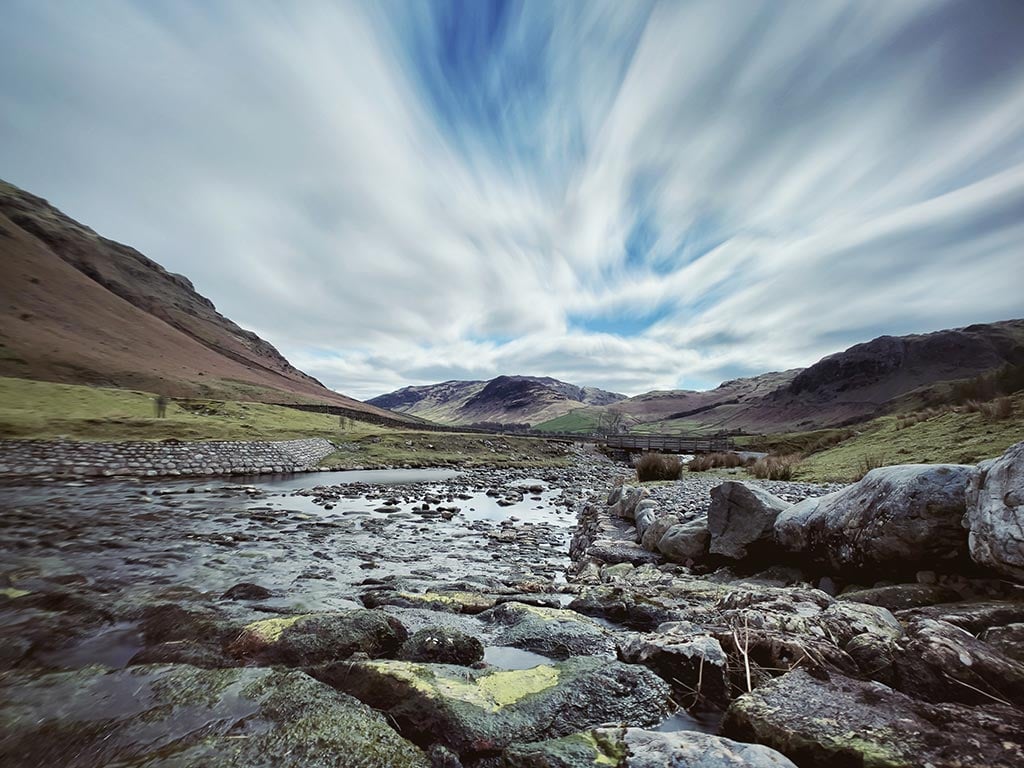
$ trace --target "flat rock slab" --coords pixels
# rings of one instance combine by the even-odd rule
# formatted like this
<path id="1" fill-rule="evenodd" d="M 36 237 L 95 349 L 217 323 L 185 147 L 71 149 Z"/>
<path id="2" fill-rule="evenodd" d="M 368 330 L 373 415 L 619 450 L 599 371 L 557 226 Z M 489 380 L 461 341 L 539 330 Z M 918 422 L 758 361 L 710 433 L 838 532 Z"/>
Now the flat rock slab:
<path id="1" fill-rule="evenodd" d="M 634 728 L 600 728 L 558 739 L 511 747 L 505 753 L 506 764 L 512 768 L 579 768 L 606 765 L 627 768 L 796 768 L 793 762 L 773 749 L 761 745 L 740 743 L 719 736 L 693 731 L 663 733 Z"/>
<path id="2" fill-rule="evenodd" d="M 253 668 L 217 670 L 203 670 L 183 665 L 135 667 L 115 672 L 94 667 L 78 671 L 45 674 L 7 673 L 0 675 L 0 764 L 8 768 L 73 765 L 77 768 L 118 766 L 233 768 L 336 765 L 429 768 L 425 754 L 390 728 L 382 716 L 356 700 L 315 681 L 302 672 Z"/>
<path id="3" fill-rule="evenodd" d="M 417 664 L 398 661 L 380 661 L 332 664 L 312 671 L 316 677 L 386 713 L 408 737 L 419 743 L 440 743 L 460 754 L 497 753 L 511 744 L 560 737 L 610 721 L 646 726 L 660 721 L 668 710 L 669 687 L 653 673 L 642 667 L 596 658 L 578 657 L 553 665 L 542 665 L 526 670 L 477 670 L 447 665 Z"/>
<path id="4" fill-rule="evenodd" d="M 441 590 L 418 593 L 401 591 L 378 590 L 365 593 L 361 598 L 366 608 L 374 608 L 386 605 L 407 608 L 418 608 L 464 614 L 476 614 L 492 608 L 496 603 L 496 598 L 475 592 L 456 590 Z"/>
<path id="5" fill-rule="evenodd" d="M 722 732 L 731 738 L 764 744 L 781 752 L 801 766 L 870 766 L 874 768 L 919 768 L 924 765 L 945 768 L 984 766 L 991 768 L 1016 768 L 1024 763 L 1024 713 L 1012 707 L 999 705 L 972 707 L 950 704 L 929 704 L 907 696 L 879 683 L 858 681 L 836 674 L 822 680 L 798 669 L 773 680 L 734 701 L 726 714 Z"/>

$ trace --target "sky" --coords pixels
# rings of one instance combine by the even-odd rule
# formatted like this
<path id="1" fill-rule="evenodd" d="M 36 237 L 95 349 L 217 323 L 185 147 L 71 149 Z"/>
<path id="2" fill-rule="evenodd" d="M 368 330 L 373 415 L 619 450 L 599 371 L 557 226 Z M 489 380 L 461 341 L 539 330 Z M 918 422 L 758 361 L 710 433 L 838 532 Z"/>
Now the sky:
<path id="1" fill-rule="evenodd" d="M 358 2 L 3 0 L 0 33 L 0 177 L 42 197 L 107 237 L 132 245 L 173 272 L 183 273 L 230 318 L 274 343 L 292 363 L 338 390 L 363 399 L 407 385 L 509 374 L 543 375 L 629 394 L 659 389 L 712 387 L 727 379 L 802 366 L 876 335 L 920 332 L 1024 316 L 1024 7 L 1020 0 L 829 0 L 439 2 L 424 0 Z"/>

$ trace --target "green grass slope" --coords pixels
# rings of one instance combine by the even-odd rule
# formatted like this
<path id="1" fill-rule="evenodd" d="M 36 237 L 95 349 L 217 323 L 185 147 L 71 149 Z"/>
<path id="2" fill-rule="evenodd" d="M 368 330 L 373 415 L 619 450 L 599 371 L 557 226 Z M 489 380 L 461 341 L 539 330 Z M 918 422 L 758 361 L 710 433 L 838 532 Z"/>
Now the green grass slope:
<path id="1" fill-rule="evenodd" d="M 794 479 L 813 481 L 847 481 L 857 478 L 867 466 L 913 463 L 973 463 L 999 455 L 1012 445 L 1024 439 L 1024 392 L 1010 396 L 1014 411 L 1008 419 L 996 419 L 962 409 L 949 409 L 918 421 L 901 416 L 885 416 L 866 423 L 850 431 L 850 436 L 830 447 L 806 456 L 795 470 Z M 808 435 L 830 439 L 822 432 L 793 436 L 793 447 L 799 450 L 799 443 L 806 441 Z M 786 452 L 783 447 L 780 443 L 775 452 Z"/>
<path id="2" fill-rule="evenodd" d="M 541 423 L 534 426 L 534 429 L 542 432 L 587 434 L 597 431 L 600 417 L 603 411 L 589 408 L 579 408 L 557 417 Z"/>
<path id="3" fill-rule="evenodd" d="M 0 438 L 26 438 L 49 439 L 63 437 L 84 440 L 155 440 L 171 438 L 185 440 L 233 440 L 288 439 L 306 437 L 349 438 L 382 432 L 382 428 L 361 422 L 350 422 L 343 433 L 337 417 L 259 403 L 192 399 L 174 399 L 167 405 L 166 418 L 156 418 L 153 393 L 110 388 L 63 384 L 13 378 L 0 378 Z"/>

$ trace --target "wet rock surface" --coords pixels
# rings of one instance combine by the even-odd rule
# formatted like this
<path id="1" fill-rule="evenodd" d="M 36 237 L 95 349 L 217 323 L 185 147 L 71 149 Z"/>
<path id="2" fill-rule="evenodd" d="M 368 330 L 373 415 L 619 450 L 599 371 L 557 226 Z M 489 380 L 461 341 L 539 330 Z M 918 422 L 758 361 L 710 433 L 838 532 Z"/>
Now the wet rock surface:
<path id="1" fill-rule="evenodd" d="M 839 487 L 784 482 L 729 482 L 705 474 L 640 488 L 628 468 L 579 454 L 575 466 L 554 470 L 333 474 L 214 483 L 46 482 L 0 487 L 0 702 L 2 747 L 16 764 L 71 764 L 52 751 L 49 733 L 82 748 L 83 765 L 255 765 L 318 760 L 349 765 L 425 765 L 479 768 L 502 765 L 921 765 L 910 758 L 916 748 L 935 765 L 1014 764 L 1024 691 L 1019 645 L 1024 625 L 1024 591 L 1006 571 L 953 557 L 889 568 L 908 526 L 899 494 L 861 494 L 855 526 L 839 537 L 808 537 L 808 549 L 792 555 L 778 545 L 776 524 L 797 506 L 826 504 Z M 929 552 L 967 546 L 968 531 L 943 511 L 941 526 L 922 525 Z M 926 483 L 910 501 L 926 520 L 953 491 L 932 497 Z M 94 698 L 110 738 L 100 743 L 95 722 L 81 715 Z M 161 713 L 151 721 L 134 708 L 129 688 Z M 351 733 L 334 732 L 320 718 L 331 712 Z M 855 529 L 861 531 L 840 558 L 835 547 Z M 195 690 L 211 691 L 200 706 Z"/>
<path id="2" fill-rule="evenodd" d="M 596 722 L 621 722 L 637 725 L 657 724 L 669 710 L 668 686 L 646 668 L 589 657 L 579 657 L 549 665 L 541 665 L 525 670 L 475 670 L 449 665 L 414 664 L 400 661 L 361 662 L 326 666 L 312 671 L 317 678 L 388 714 L 415 743 L 440 739 L 444 745 L 459 754 L 477 756 L 500 752 L 511 744 L 567 735 Z"/>
<path id="3" fill-rule="evenodd" d="M 573 768 L 598 765 L 618 765 L 627 768 L 663 768 L 667 766 L 684 766 L 688 768 L 794 768 L 794 764 L 784 756 L 768 747 L 737 742 L 721 737 L 693 731 L 682 731 L 673 733 L 655 732 L 637 728 L 603 728 L 534 744 L 513 747 L 506 751 L 506 764 L 514 768 Z"/>
<path id="4" fill-rule="evenodd" d="M 1018 710 L 998 704 L 974 707 L 927 704 L 878 683 L 855 680 L 836 674 L 815 676 L 798 669 L 765 684 L 735 701 L 726 713 L 724 733 L 741 741 L 754 741 L 777 749 L 800 765 L 873 766 L 912 768 L 929 764 L 936 768 L 969 766 L 1018 767 L 1024 760 L 1024 715 Z"/>
<path id="5" fill-rule="evenodd" d="M 319 766 L 343 756 L 344 765 L 427 768 L 430 764 L 423 752 L 395 732 L 380 715 L 354 699 L 327 688 L 301 672 L 264 669 L 201 670 L 186 665 L 133 667 L 124 671 L 96 667 L 38 675 L 22 672 L 0 673 L 0 763 L 9 768 L 72 765 L 82 768 L 116 765 L 177 766 Z"/>

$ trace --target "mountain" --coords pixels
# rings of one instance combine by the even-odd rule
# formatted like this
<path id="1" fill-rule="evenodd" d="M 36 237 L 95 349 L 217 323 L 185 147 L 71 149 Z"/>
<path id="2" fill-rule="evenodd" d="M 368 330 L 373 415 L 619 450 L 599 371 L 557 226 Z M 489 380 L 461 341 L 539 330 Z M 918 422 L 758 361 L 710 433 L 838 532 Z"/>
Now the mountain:
<path id="1" fill-rule="evenodd" d="M 534 424 L 552 419 L 575 409 L 590 405 L 603 406 L 623 400 L 625 396 L 590 387 L 581 387 L 547 377 L 513 376 L 500 376 L 487 381 L 449 381 L 432 385 L 407 387 L 366 401 L 370 405 L 447 424 L 462 425 L 487 422 L 507 424 Z"/>
<path id="2" fill-rule="evenodd" d="M 137 389 L 174 396 L 281 402 L 325 403 L 381 413 L 371 407 L 327 389 L 315 379 L 294 368 L 271 344 L 222 316 L 208 299 L 197 293 L 188 278 L 170 272 L 132 248 L 107 239 L 70 218 L 41 199 L 0 180 L 0 252 L 4 279 L 0 283 L 0 376 Z"/>
<path id="3" fill-rule="evenodd" d="M 629 398 L 605 408 L 592 408 L 576 412 L 574 421 L 579 432 L 591 430 L 605 410 L 622 414 L 625 427 L 640 431 L 705 433 L 723 431 L 770 433 L 807 430 L 857 423 L 894 410 L 906 404 L 924 404 L 926 391 L 945 382 L 972 377 L 1011 364 L 1024 364 L 1024 321 L 1019 319 L 899 337 L 883 336 L 821 359 L 811 367 L 728 381 L 709 391 L 656 391 Z M 557 430 L 566 429 L 566 421 L 560 420 L 537 428 Z"/>

